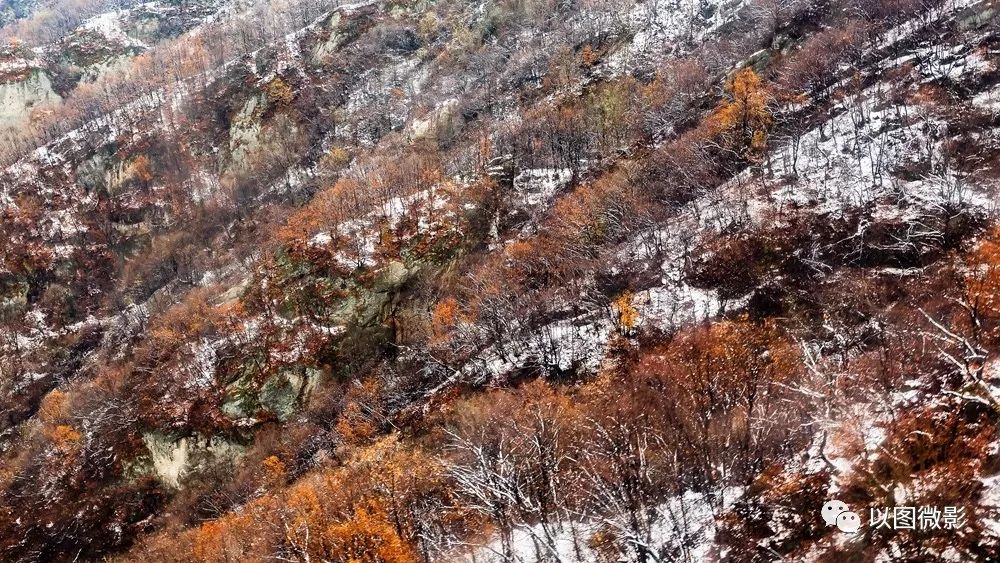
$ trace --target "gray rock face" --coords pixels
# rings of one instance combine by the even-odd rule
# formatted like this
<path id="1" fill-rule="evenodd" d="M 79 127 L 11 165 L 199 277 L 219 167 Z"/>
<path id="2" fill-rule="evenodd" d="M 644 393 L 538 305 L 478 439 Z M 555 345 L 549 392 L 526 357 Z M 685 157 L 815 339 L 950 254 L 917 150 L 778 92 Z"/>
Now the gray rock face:
<path id="1" fill-rule="evenodd" d="M 957 17 L 958 27 L 962 30 L 977 29 L 982 27 L 994 19 L 997 15 L 999 8 L 991 2 L 981 2 L 972 6 L 967 9 Z"/>
<path id="2" fill-rule="evenodd" d="M 27 122 L 32 108 L 41 103 L 57 102 L 61 100 L 60 96 L 54 92 L 48 76 L 40 70 L 34 70 L 27 79 L 18 82 L 6 83 L 0 83 L 0 129 L 19 127 Z"/>
<path id="3" fill-rule="evenodd" d="M 269 378 L 258 387 L 253 384 L 252 378 L 244 377 L 231 384 L 227 389 L 227 397 L 221 407 L 222 411 L 240 426 L 252 426 L 257 422 L 255 416 L 261 411 L 270 413 L 278 419 L 284 421 L 291 417 L 318 384 L 321 372 L 312 368 L 300 367 L 287 369 Z"/>
<path id="4" fill-rule="evenodd" d="M 143 434 L 143 441 L 149 454 L 139 459 L 139 463 L 132 467 L 131 473 L 135 476 L 153 473 L 169 486 L 180 487 L 185 476 L 213 464 L 226 461 L 233 461 L 244 453 L 245 447 L 219 438 L 209 438 L 200 436 L 182 437 L 156 432 Z"/>

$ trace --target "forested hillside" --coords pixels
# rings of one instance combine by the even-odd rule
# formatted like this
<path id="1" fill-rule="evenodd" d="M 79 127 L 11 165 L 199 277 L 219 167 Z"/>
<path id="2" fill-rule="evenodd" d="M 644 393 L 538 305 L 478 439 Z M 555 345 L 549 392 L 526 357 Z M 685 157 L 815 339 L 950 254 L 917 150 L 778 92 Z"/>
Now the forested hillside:
<path id="1" fill-rule="evenodd" d="M 1000 560 L 1000 107 L 1000 3 L 993 0 L 226 0 L 0 0 L 0 561 L 331 561 L 340 563 Z M 845 502 L 865 523 L 855 534 L 823 520 L 829 500 Z M 905 507 L 947 507 L 945 526 L 901 525 Z M 878 527 L 876 510 L 897 511 Z"/>

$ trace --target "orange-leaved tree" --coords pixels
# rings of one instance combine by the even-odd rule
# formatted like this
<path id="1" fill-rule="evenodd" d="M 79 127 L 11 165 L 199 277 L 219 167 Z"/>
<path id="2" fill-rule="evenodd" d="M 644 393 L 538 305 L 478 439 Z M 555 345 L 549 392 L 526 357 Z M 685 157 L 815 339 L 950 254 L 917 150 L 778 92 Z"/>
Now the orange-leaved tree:
<path id="1" fill-rule="evenodd" d="M 968 329 L 973 343 L 994 344 L 1000 341 L 1000 228 L 995 228 L 965 257 L 964 284 L 962 299 L 965 311 L 969 316 Z"/>
<path id="2" fill-rule="evenodd" d="M 759 158 L 766 150 L 769 130 L 774 121 L 770 107 L 774 98 L 770 90 L 757 73 L 752 68 L 744 68 L 736 73 L 726 84 L 726 99 L 717 107 L 709 118 L 710 127 L 720 139 L 721 144 L 726 148 L 737 152 L 740 156 L 753 160 Z"/>
<path id="3" fill-rule="evenodd" d="M 379 504 L 372 502 L 369 507 L 358 507 L 351 518 L 345 521 L 336 523 L 328 527 L 323 534 L 329 560 L 339 563 L 417 563 L 418 557 L 414 550 L 401 539 L 384 510 Z"/>
<path id="4" fill-rule="evenodd" d="M 632 291 L 627 290 L 618 297 L 612 303 L 613 308 L 617 316 L 616 320 L 618 329 L 621 334 L 626 335 L 630 333 L 637 327 L 639 320 L 639 312 L 634 303 L 634 295 Z"/>

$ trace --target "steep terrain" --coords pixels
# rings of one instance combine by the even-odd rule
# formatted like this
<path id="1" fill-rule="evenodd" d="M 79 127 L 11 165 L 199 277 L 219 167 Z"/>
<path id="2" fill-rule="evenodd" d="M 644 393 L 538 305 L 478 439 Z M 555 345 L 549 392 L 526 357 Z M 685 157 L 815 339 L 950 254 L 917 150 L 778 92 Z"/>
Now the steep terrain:
<path id="1" fill-rule="evenodd" d="M 69 2 L 1 5 L 0 76 L 0 560 L 263 561 L 684 561 L 995 560 L 1000 557 L 1000 368 L 1000 233 L 994 204 L 1000 179 L 1000 6 L 994 0 L 736 0 L 221 2 L 202 1 L 107 4 L 84 1 L 62 20 L 50 14 Z M 895 530 L 870 523 L 870 509 L 908 506 L 962 507 L 962 526 Z M 846 502 L 867 524 L 854 536 L 825 525 L 820 510 L 830 498 Z"/>

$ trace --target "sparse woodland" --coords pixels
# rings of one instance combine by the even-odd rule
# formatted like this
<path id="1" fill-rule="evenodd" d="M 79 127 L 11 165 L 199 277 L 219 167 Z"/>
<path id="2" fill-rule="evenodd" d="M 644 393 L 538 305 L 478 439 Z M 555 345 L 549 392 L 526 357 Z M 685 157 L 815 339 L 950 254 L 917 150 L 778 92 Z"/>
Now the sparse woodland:
<path id="1" fill-rule="evenodd" d="M 1000 5 L 994 0 L 537 0 L 338 2 L 303 0 L 118 2 L 39 0 L 12 6 L 0 30 L 0 94 L 42 78 L 58 95 L 33 105 L 19 124 L 0 131 L 0 561 L 326 561 L 343 563 L 777 561 L 1000 561 L 1000 294 Z M 851 540 L 824 524 L 818 510 L 834 497 L 868 517 L 868 506 L 962 506 L 967 520 L 961 528 L 915 531 L 866 528 Z"/>

